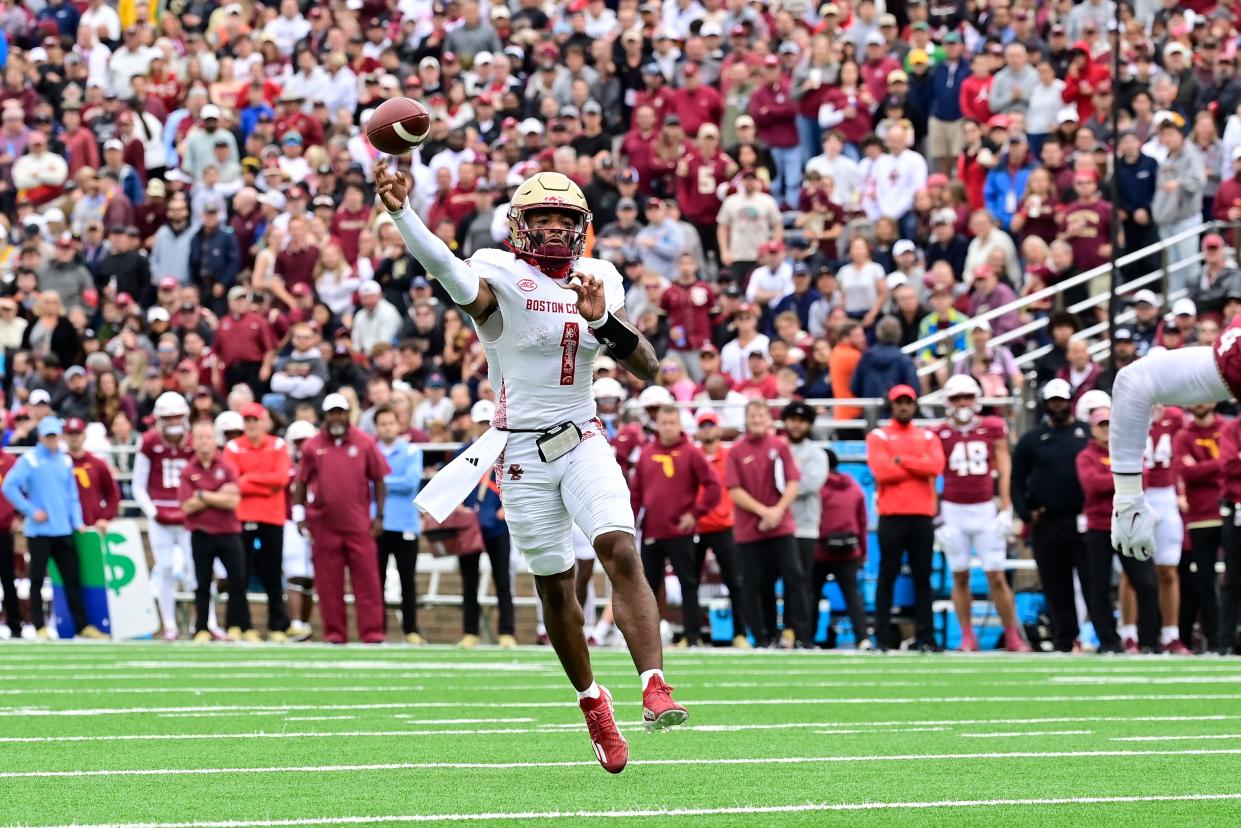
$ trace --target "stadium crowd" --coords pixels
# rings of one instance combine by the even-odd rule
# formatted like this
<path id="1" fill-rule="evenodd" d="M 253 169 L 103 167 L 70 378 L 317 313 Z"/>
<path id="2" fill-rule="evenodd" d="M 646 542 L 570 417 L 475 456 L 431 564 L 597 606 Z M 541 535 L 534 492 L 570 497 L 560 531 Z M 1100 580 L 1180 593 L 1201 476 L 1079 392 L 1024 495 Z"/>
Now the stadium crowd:
<path id="1" fill-rule="evenodd" d="M 1241 305 L 1241 275 L 1221 234 L 1187 233 L 1205 221 L 1241 222 L 1241 75 L 1237 75 L 1238 11 L 1210 0 L 909 2 L 772 0 L 519 0 L 344 0 L 325 4 L 18 0 L 0 16 L 0 316 L 5 447 L 54 449 L 64 428 L 75 463 L 92 450 L 132 477 L 94 520 L 115 516 L 120 496 L 135 498 L 150 522 L 161 617 L 175 638 L 173 586 L 209 572 L 213 555 L 264 582 L 272 636 L 308 634 L 310 568 L 296 531 L 285 531 L 314 481 L 299 452 L 338 411 L 369 463 L 347 472 L 376 485 L 377 514 L 358 512 L 339 543 L 315 543 L 314 566 L 328 640 L 343 640 L 343 568 L 351 568 L 363 640 L 382 638 L 382 570 L 394 556 L 400 572 L 405 637 L 417 644 L 413 565 L 423 531 L 437 531 L 478 580 L 478 554 L 503 549 L 503 512 L 494 483 L 466 507 L 482 525 L 476 545 L 451 527 L 425 528 L 409 501 L 423 477 L 489 422 L 495 399 L 482 346 L 468 320 L 409 253 L 374 193 L 374 165 L 392 164 L 411 178 L 411 206 L 460 257 L 506 243 L 508 199 L 533 172 L 559 171 L 580 184 L 593 212 L 589 254 L 613 263 L 626 280 L 626 313 L 662 357 L 659 381 L 647 388 L 605 356 L 595 366 L 600 418 L 635 481 L 648 445 L 702 445 L 704 497 L 672 515 L 647 569 L 657 587 L 666 555 L 686 591 L 695 590 L 708 548 L 735 594 L 738 626 L 760 644 L 776 639 L 774 580 L 785 578 L 787 643 L 811 644 L 822 583 L 855 583 L 866 532 L 865 503 L 808 437 L 858 437 L 863 407 L 815 401 L 878 397 L 895 419 L 867 439 L 879 493 L 881 603 L 907 552 L 918 589 L 916 644 L 931 650 L 928 595 L 936 480 L 956 455 L 893 471 L 874 451 L 878 433 L 906 441 L 917 397 L 971 377 L 961 400 L 1020 395 L 1029 381 L 1017 357 L 1043 347 L 1029 374 L 1046 420 L 1011 441 L 1012 410 L 987 408 L 983 475 L 998 478 L 999 516 L 1017 514 L 1034 546 L 1058 649 L 1076 647 L 1075 569 L 1102 647 L 1229 649 L 1240 599 L 1229 573 L 1217 606 L 1214 561 L 1241 553 L 1230 510 L 1238 457 L 1229 422 L 1197 409 L 1175 423 L 1163 463 L 1185 518 L 1186 562 L 1125 568 L 1120 635 L 1112 633 L 1111 557 L 1099 477 L 1077 455 L 1106 457 L 1106 404 L 1079 406 L 1087 392 L 1107 392 L 1118 368 L 1154 349 L 1212 345 Z M 1099 364 L 1077 331 L 1101 320 L 1108 309 L 1064 310 L 1100 290 L 1090 281 L 907 353 L 908 345 L 1162 239 L 1175 239 L 1169 261 L 1204 259 L 1131 296 L 1135 320 L 1112 337 L 1114 365 Z M 161 442 L 208 470 L 215 461 L 172 422 L 215 422 L 224 465 L 239 475 L 239 498 L 191 491 L 192 510 L 236 508 L 244 546 L 177 565 L 154 547 L 190 546 L 176 480 L 164 480 L 172 507 L 159 503 L 151 458 Z M 375 107 L 398 94 L 419 99 L 433 116 L 428 139 L 409 157 L 380 157 L 363 132 Z M 725 447 L 764 440 L 786 459 L 777 476 L 809 478 L 797 499 L 727 465 Z M 1013 649 L 1025 647 L 999 563 L 987 577 Z M 16 634 L 10 531 L 0 557 L 7 622 Z M 31 574 L 43 572 L 52 547 L 31 543 Z M 233 634 L 257 639 L 245 613 L 229 611 Z M 843 589 L 855 629 L 865 627 L 856 589 Z M 1046 326 L 994 346 L 990 340 L 1041 318 Z M 467 601 L 466 641 L 477 642 L 477 605 Z M 1149 256 L 1124 269 L 1130 279 L 1159 265 Z M 28 539 L 35 507 L 19 492 Z M 245 470 L 251 453 L 275 465 Z"/>

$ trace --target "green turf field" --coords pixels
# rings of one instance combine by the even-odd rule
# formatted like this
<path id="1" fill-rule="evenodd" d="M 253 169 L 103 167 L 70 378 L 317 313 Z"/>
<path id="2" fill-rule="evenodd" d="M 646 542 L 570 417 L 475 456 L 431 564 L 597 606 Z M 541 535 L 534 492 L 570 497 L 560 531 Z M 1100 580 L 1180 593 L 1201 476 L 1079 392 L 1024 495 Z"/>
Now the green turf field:
<path id="1" fill-rule="evenodd" d="M 10 643 L 0 646 L 0 825 L 176 824 L 185 826 L 344 825 L 473 820 L 484 824 L 613 825 L 623 819 L 653 825 L 1215 825 L 1241 825 L 1241 660 L 1164 658 L 853 655 L 695 651 L 669 653 L 668 677 L 691 712 L 690 727 L 652 735 L 642 729 L 637 679 L 624 651 L 596 651 L 598 678 L 612 690 L 631 749 L 630 767 L 616 778 L 598 768 L 573 698 L 550 649 L 463 652 L 444 648 L 127 644 Z"/>

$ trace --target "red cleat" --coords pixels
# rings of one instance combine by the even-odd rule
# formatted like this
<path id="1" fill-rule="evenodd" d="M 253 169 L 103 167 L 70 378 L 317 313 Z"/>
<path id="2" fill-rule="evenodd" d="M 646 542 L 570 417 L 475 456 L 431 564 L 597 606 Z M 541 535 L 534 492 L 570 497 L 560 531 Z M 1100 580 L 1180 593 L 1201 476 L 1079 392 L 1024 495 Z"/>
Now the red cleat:
<path id="1" fill-rule="evenodd" d="M 1179 639 L 1176 639 L 1171 642 L 1163 646 L 1162 650 L 1164 654 L 1183 656 L 1191 656 L 1195 653 Z"/>
<path id="2" fill-rule="evenodd" d="M 1135 655 L 1140 654 L 1140 649 L 1137 641 L 1131 638 L 1125 638 L 1123 642 L 1123 649 L 1126 654 Z"/>
<path id="3" fill-rule="evenodd" d="M 978 652 L 980 648 L 975 634 L 972 628 L 962 628 L 961 639 L 959 650 L 962 652 Z"/>
<path id="4" fill-rule="evenodd" d="M 652 677 L 643 693 L 643 717 L 646 728 L 650 731 L 668 729 L 685 723 L 689 719 L 688 711 L 674 700 L 671 695 L 673 688 L 657 675 Z"/>
<path id="5" fill-rule="evenodd" d="M 625 769 L 628 758 L 628 744 L 617 728 L 614 718 L 611 694 L 606 688 L 599 686 L 600 696 L 594 699 L 586 698 L 580 700 L 579 705 L 585 716 L 592 745 L 597 758 L 604 769 L 610 773 L 617 774 Z"/>
<path id="6" fill-rule="evenodd" d="M 1006 628 L 1004 635 L 1004 639 L 1005 649 L 1010 652 L 1024 653 L 1028 653 L 1032 652 L 1032 648 L 1025 639 L 1020 628 L 1016 626 Z"/>

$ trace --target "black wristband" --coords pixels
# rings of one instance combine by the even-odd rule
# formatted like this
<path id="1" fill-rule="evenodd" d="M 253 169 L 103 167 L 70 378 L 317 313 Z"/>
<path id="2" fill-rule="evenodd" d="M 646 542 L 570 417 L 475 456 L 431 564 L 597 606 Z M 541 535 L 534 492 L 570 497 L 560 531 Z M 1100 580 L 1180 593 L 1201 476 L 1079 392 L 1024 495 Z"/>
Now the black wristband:
<path id="1" fill-rule="evenodd" d="M 602 324 L 592 329 L 597 339 L 607 346 L 617 359 L 624 360 L 633 354 L 640 342 L 640 337 L 637 332 L 609 312 Z"/>

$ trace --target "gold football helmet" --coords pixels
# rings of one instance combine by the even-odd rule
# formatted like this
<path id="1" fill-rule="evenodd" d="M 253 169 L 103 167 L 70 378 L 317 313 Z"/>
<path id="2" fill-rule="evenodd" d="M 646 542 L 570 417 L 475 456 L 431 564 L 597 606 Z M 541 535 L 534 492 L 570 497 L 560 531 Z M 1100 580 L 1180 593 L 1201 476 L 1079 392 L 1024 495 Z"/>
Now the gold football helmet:
<path id="1" fill-rule="evenodd" d="M 515 192 L 508 211 L 510 235 L 509 243 L 516 252 L 533 258 L 541 263 L 554 267 L 566 265 L 582 254 L 592 216 L 584 194 L 578 185 L 565 175 L 555 172 L 541 172 L 522 183 Z M 556 210 L 572 215 L 576 226 L 561 238 L 548 238 L 547 230 L 528 227 L 527 214 L 533 210 Z"/>

